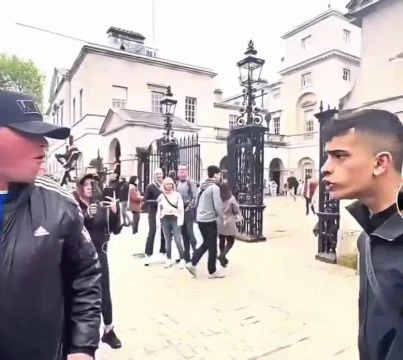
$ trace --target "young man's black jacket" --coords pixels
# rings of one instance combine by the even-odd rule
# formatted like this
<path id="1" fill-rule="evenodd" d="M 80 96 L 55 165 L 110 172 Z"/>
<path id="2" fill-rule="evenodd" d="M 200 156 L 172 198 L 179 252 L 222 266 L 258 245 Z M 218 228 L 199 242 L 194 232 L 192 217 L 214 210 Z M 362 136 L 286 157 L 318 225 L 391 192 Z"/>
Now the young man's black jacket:
<path id="1" fill-rule="evenodd" d="M 368 209 L 358 202 L 347 208 L 364 229 L 358 241 L 360 256 L 359 327 L 359 340 L 360 360 L 403 360 L 403 219 L 395 206 L 371 217 Z M 403 210 L 403 193 L 399 192 L 399 208 Z"/>
<path id="2" fill-rule="evenodd" d="M 98 252 L 104 250 L 103 247 L 108 242 L 110 238 L 110 234 L 118 234 L 121 232 L 122 226 L 120 219 L 120 215 L 119 206 L 117 206 L 117 210 L 116 214 L 110 211 L 110 210 L 99 205 L 98 210 L 96 214 L 92 216 L 88 213 L 88 206 L 83 202 L 79 199 L 78 195 L 75 195 L 84 216 L 84 224 L 90 235 L 93 243 L 95 247 Z"/>
<path id="3" fill-rule="evenodd" d="M 72 196 L 51 180 L 46 178 L 38 178 L 33 185 L 13 185 L 10 189 L 10 201 L 5 208 L 0 253 L 0 359 L 9 360 L 62 360 L 70 353 L 86 353 L 93 356 L 98 347 L 101 310 L 100 268 L 96 251 L 86 230 L 83 226 L 83 216 L 77 203 Z"/>

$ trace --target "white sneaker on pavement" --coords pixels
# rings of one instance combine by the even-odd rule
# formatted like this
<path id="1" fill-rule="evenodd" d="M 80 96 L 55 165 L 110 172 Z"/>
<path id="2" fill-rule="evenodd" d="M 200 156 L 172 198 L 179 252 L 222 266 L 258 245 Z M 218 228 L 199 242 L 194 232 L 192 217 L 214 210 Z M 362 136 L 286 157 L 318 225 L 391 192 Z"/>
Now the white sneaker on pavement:
<path id="1" fill-rule="evenodd" d="M 216 269 L 216 271 L 214 273 L 209 275 L 209 277 L 210 279 L 223 278 L 225 277 L 225 274 L 223 269 Z"/>
<path id="2" fill-rule="evenodd" d="M 186 265 L 186 263 L 184 259 L 181 259 L 179 263 L 179 267 L 180 269 L 184 269 Z"/>
<path id="3" fill-rule="evenodd" d="M 193 264 L 189 262 L 189 263 L 186 264 L 186 269 L 191 273 L 193 277 L 196 277 L 197 275 L 196 271 L 196 267 L 192 265 Z"/>
<path id="4" fill-rule="evenodd" d="M 174 262 L 173 260 L 169 259 L 167 259 L 165 263 L 164 268 L 169 268 L 173 266 Z"/>

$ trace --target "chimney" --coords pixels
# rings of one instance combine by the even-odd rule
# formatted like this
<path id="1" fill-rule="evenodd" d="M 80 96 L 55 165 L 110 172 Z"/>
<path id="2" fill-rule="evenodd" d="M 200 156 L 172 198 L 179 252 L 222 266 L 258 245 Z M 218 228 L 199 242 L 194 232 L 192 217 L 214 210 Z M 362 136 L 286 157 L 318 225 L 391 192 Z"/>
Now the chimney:
<path id="1" fill-rule="evenodd" d="M 215 102 L 217 103 L 221 103 L 222 101 L 222 95 L 223 93 L 221 89 L 215 89 L 214 93 L 215 97 Z"/>

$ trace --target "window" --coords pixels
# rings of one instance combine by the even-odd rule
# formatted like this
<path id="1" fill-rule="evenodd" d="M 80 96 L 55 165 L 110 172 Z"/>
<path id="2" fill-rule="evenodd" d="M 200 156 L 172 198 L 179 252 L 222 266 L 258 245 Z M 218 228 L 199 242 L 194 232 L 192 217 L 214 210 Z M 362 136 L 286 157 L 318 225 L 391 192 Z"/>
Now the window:
<path id="1" fill-rule="evenodd" d="M 312 85 L 312 74 L 313 73 L 309 72 L 302 75 L 301 76 L 301 87 L 303 88 Z"/>
<path id="2" fill-rule="evenodd" d="M 307 162 L 303 164 L 303 179 L 306 179 L 308 175 L 309 176 L 312 178 L 313 176 L 313 168 L 311 163 Z"/>
<path id="3" fill-rule="evenodd" d="M 348 30 L 344 29 L 343 32 L 343 39 L 345 43 L 350 43 L 351 39 L 351 32 Z"/>
<path id="4" fill-rule="evenodd" d="M 113 85 L 112 88 L 113 93 L 112 94 L 112 107 L 116 109 L 126 108 L 127 98 L 127 87 L 125 87 Z"/>
<path id="5" fill-rule="evenodd" d="M 79 118 L 81 119 L 83 116 L 83 89 L 81 89 L 79 93 Z"/>
<path id="6" fill-rule="evenodd" d="M 273 131 L 275 135 L 279 135 L 280 133 L 280 117 L 278 116 L 276 117 L 274 117 L 272 121 L 273 121 Z"/>
<path id="7" fill-rule="evenodd" d="M 306 49 L 310 44 L 312 40 L 312 36 L 310 35 L 307 36 L 301 39 L 301 47 L 304 49 Z"/>
<path id="8" fill-rule="evenodd" d="M 233 114 L 230 114 L 229 117 L 229 127 L 231 128 L 235 126 L 236 126 L 236 121 L 238 116 Z"/>
<path id="9" fill-rule="evenodd" d="M 185 102 L 185 120 L 191 123 L 195 123 L 196 118 L 197 100 L 196 98 L 190 97 L 186 97 Z"/>
<path id="10" fill-rule="evenodd" d="M 346 81 L 351 81 L 351 71 L 349 69 L 343 68 L 343 80 Z"/>
<path id="11" fill-rule="evenodd" d="M 312 117 L 313 115 L 313 111 L 311 110 L 309 111 L 305 111 L 304 116 L 304 133 L 310 133 L 314 132 L 314 121 Z"/>
<path id="12" fill-rule="evenodd" d="M 75 98 L 73 98 L 72 105 L 72 113 L 73 125 L 76 121 L 76 102 Z"/>
<path id="13" fill-rule="evenodd" d="M 154 113 L 162 113 L 162 108 L 160 102 L 163 98 L 164 97 L 164 93 L 155 91 L 152 91 L 151 94 L 151 111 Z"/>

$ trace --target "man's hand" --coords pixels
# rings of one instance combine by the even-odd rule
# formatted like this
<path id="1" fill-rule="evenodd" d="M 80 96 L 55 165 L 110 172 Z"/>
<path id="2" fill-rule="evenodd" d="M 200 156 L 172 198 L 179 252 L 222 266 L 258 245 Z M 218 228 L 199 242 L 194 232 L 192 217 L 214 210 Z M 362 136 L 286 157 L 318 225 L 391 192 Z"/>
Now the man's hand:
<path id="1" fill-rule="evenodd" d="M 88 208 L 88 212 L 91 217 L 93 216 L 97 213 L 98 209 L 98 208 L 97 204 L 93 203 L 94 204 L 90 204 Z"/>
<path id="2" fill-rule="evenodd" d="M 87 354 L 81 353 L 77 353 L 75 354 L 71 354 L 67 356 L 67 360 L 93 360 L 95 359 L 91 356 Z"/>
<path id="3" fill-rule="evenodd" d="M 109 208 L 110 208 L 111 212 L 115 214 L 117 213 L 117 200 L 115 193 L 113 197 L 105 197 L 110 201 L 103 201 L 103 206 Z"/>

